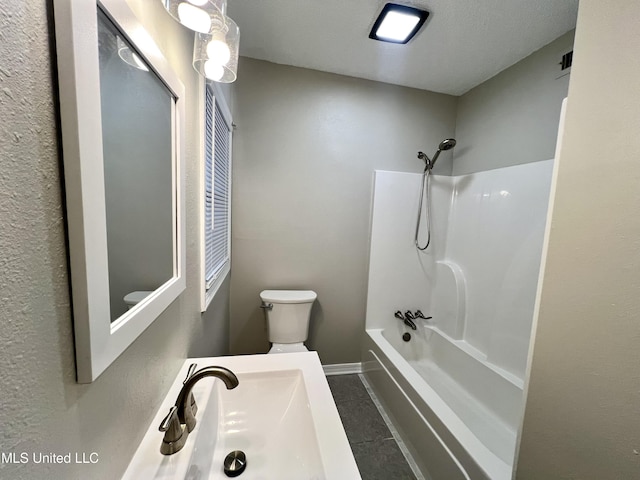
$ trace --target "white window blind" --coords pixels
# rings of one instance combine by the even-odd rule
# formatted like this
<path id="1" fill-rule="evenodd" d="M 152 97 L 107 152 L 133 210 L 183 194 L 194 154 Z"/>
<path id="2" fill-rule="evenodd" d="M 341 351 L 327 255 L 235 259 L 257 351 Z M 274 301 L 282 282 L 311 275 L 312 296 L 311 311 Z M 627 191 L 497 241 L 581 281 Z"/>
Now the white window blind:
<path id="1" fill-rule="evenodd" d="M 230 242 L 229 228 L 230 220 L 229 201 L 230 203 L 231 129 L 230 123 L 225 117 L 215 98 L 211 87 L 206 86 L 206 98 L 205 170 L 205 230 L 204 234 L 205 248 L 205 285 L 208 292 L 229 262 Z"/>

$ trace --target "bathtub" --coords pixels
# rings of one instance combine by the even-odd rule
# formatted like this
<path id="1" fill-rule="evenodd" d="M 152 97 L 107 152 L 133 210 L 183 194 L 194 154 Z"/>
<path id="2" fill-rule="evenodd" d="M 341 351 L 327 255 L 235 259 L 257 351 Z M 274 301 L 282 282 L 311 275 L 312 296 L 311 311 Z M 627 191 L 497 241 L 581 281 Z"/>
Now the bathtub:
<path id="1" fill-rule="evenodd" d="M 385 329 L 367 329 L 363 346 L 363 370 L 365 377 L 381 402 L 425 477 L 434 480 L 480 479 L 501 480 L 511 479 L 515 452 L 517 427 L 522 413 L 523 381 L 487 362 L 485 356 L 463 341 L 455 341 L 436 328 L 425 324 L 420 324 L 409 342 L 401 340 L 406 327 L 399 324 Z"/>

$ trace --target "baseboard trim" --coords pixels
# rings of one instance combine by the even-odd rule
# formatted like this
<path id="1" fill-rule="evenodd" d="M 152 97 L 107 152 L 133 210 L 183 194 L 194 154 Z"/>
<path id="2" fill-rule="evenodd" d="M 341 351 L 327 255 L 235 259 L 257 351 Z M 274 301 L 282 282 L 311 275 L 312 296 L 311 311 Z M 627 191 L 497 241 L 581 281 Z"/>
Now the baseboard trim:
<path id="1" fill-rule="evenodd" d="M 332 364 L 334 365 L 323 365 L 323 369 L 326 376 L 338 375 L 353 374 L 359 374 L 363 372 L 362 367 L 362 363 L 358 362 L 359 363 Z"/>

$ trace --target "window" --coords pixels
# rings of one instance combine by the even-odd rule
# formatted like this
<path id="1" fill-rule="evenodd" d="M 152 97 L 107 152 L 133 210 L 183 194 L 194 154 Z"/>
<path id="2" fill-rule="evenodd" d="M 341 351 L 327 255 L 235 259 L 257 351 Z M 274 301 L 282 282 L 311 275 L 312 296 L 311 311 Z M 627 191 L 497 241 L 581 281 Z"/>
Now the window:
<path id="1" fill-rule="evenodd" d="M 213 85 L 205 84 L 205 115 L 204 124 L 205 130 L 204 141 L 204 207 L 202 245 L 203 243 L 202 311 L 205 311 L 220 285 L 230 270 L 230 197 L 232 125 L 231 116 L 222 96 Z"/>

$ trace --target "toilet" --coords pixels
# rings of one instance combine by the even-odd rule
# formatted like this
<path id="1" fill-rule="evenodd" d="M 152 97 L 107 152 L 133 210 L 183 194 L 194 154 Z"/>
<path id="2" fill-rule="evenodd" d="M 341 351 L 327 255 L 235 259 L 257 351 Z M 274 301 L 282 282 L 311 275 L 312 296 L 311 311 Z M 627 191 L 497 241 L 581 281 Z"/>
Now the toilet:
<path id="1" fill-rule="evenodd" d="M 128 311 L 134 307 L 134 306 L 143 300 L 149 295 L 154 292 L 148 291 L 134 291 L 124 296 L 123 300 L 127 306 Z"/>
<path id="2" fill-rule="evenodd" d="M 273 344 L 268 353 L 279 353 L 302 352 L 308 351 L 303 342 L 307 340 L 308 335 L 310 315 L 312 306 L 317 297 L 316 293 L 312 291 L 292 290 L 263 290 L 260 295 L 262 302 L 261 308 L 265 310 L 267 320 L 269 341 Z"/>

